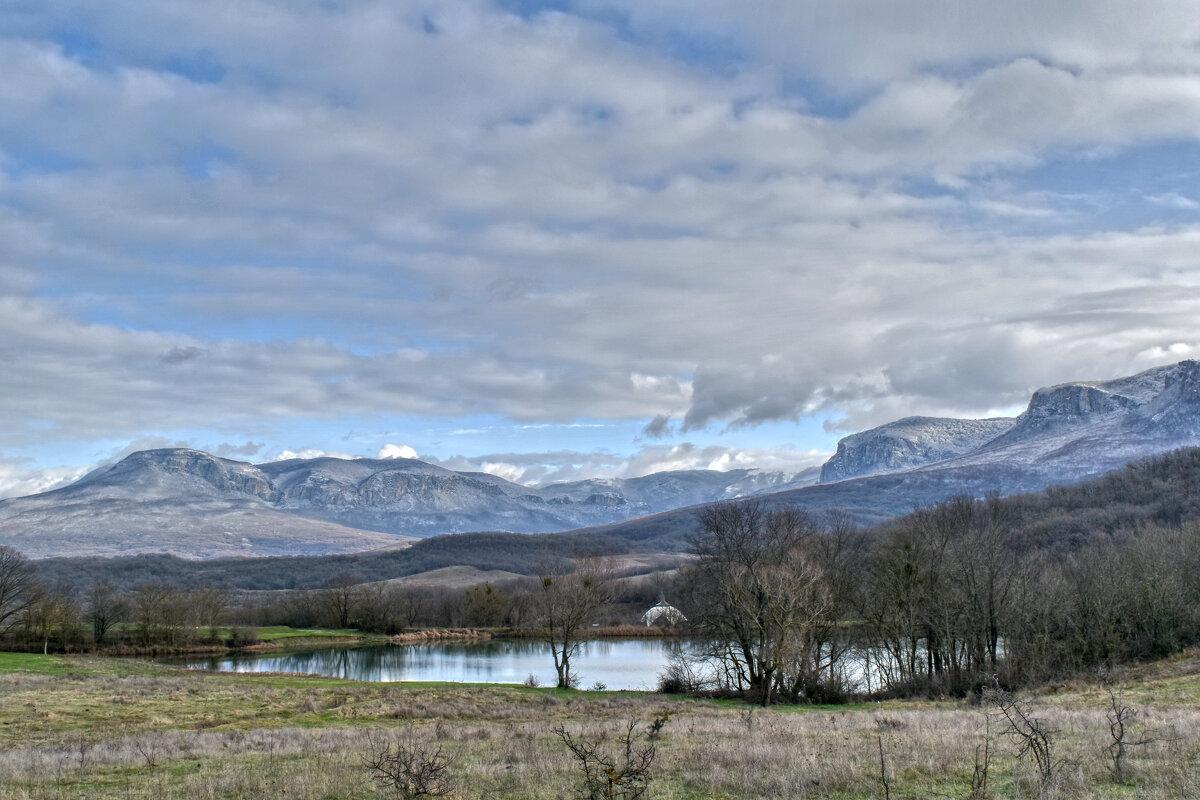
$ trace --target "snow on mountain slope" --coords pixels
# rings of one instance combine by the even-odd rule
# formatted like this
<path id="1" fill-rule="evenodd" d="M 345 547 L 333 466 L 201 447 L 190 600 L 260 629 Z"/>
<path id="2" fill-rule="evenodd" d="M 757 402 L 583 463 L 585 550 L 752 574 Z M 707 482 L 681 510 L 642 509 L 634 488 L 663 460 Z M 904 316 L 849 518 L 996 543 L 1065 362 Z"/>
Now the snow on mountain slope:
<path id="1" fill-rule="evenodd" d="M 585 481 L 529 488 L 486 473 L 457 472 L 413 459 L 300 459 L 256 465 L 223 459 L 193 449 L 168 449 L 136 452 L 115 465 L 95 471 L 70 486 L 40 495 L 0 501 L 0 541 L 39 556 L 165 551 L 200 557 L 243 554 L 319 553 L 369 549 L 406 542 L 408 537 L 481 530 L 549 532 L 614 521 L 676 507 L 749 494 L 783 486 L 804 485 L 812 476 L 742 470 L 729 473 L 709 471 L 663 473 L 629 480 Z"/>
<path id="2" fill-rule="evenodd" d="M 907 469 L 947 459 L 975 450 L 1011 428 L 1015 421 L 1009 418 L 998 418 L 979 420 L 924 417 L 908 417 L 885 425 L 846 437 L 839 441 L 836 452 L 821 469 L 820 482 L 827 483 L 839 480 Z"/>
<path id="3" fill-rule="evenodd" d="M 1015 482 L 1013 491 L 1076 480 L 1122 466 L 1132 460 L 1179 447 L 1200 445 L 1200 361 L 1185 361 L 1110 381 L 1080 381 L 1035 390 L 1025 411 L 1013 420 L 947 420 L 911 417 L 842 439 L 835 455 L 822 469 L 822 483 L 842 478 L 913 471 L 927 473 L 947 471 L 970 472 L 973 485 L 988 482 L 988 469 L 1004 469 L 1007 479 L 995 474 L 996 489 L 1005 490 L 1004 481 Z"/>

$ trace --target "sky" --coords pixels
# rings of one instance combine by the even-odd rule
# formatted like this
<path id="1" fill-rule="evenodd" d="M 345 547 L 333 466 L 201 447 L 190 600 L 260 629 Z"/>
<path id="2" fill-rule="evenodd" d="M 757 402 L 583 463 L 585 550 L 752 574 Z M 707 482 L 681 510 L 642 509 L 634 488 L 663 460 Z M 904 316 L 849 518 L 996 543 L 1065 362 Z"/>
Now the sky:
<path id="1" fill-rule="evenodd" d="M 690 468 L 798 470 L 824 461 L 842 436 L 912 414 L 975 417 L 1018 414 L 1036 386 L 1115 377 L 1195 356 L 1200 345 L 1200 17 L 1192 0 L 1160 1 L 655 0 L 347 0 L 8 0 L 0 5 L 0 498 L 46 490 L 138 449 L 183 445 L 255 463 L 298 455 L 408 456 L 530 483 Z"/>

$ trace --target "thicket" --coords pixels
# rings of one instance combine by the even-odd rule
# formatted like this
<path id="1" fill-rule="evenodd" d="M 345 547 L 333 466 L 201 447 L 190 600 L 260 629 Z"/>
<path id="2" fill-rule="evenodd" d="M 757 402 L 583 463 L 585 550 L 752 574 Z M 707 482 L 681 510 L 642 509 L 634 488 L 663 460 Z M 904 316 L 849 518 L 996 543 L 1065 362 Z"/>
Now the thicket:
<path id="1" fill-rule="evenodd" d="M 710 644 L 701 661 L 671 667 L 664 685 L 721 688 L 767 704 L 772 697 L 796 701 L 831 701 L 855 692 L 879 695 L 979 693 L 993 675 L 1010 687 L 1094 671 L 1097 667 L 1170 654 L 1200 642 L 1200 527 L 1195 520 L 1173 525 L 1154 521 L 1094 534 L 1068 548 L 1061 539 L 1048 547 L 1032 517 L 1018 516 L 1030 503 L 961 497 L 909 514 L 882 530 L 863 532 L 817 520 L 799 511 L 769 510 L 754 502 L 730 503 L 706 509 L 692 547 L 699 559 L 684 579 L 694 588 L 683 596 L 684 609 Z"/>

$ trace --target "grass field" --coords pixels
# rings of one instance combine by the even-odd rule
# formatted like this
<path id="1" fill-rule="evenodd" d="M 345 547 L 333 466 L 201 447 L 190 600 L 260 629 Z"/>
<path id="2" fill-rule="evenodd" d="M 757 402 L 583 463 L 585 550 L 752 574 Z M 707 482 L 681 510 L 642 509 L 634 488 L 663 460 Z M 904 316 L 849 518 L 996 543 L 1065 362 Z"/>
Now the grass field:
<path id="1" fill-rule="evenodd" d="M 511 686 L 465 686 L 446 684 L 374 684 L 280 675 L 229 675 L 182 671 L 141 662 L 0 653 L 0 798 L 365 798 L 384 797 L 363 761 L 373 743 L 401 739 L 443 752 L 456 798 L 544 798 L 577 797 L 581 772 L 551 728 L 562 723 L 573 735 L 596 739 L 636 718 L 641 728 L 658 714 L 672 712 L 658 740 L 649 797 L 658 798 L 968 798 L 977 758 L 987 737 L 988 710 L 958 701 L 873 704 L 851 707 L 755 709 L 733 702 L 698 701 L 622 692 L 567 692 Z M 987 796 L 998 798 L 1200 798 L 1200 657 L 1193 655 L 1138 668 L 1126 677 L 1125 699 L 1140 709 L 1130 738 L 1151 740 L 1129 751 L 1129 775 L 1118 782 L 1109 771 L 1108 692 L 1087 682 L 1050 687 L 1027 700 L 1049 729 L 1056 774 L 1045 786 L 992 719 Z"/>

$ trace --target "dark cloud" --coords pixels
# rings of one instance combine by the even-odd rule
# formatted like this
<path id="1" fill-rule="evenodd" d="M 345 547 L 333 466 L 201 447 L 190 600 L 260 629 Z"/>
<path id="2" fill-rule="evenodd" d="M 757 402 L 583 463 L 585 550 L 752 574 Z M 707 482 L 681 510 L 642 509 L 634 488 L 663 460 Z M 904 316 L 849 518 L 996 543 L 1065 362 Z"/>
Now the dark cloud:
<path id="1" fill-rule="evenodd" d="M 160 355 L 159 359 L 161 363 L 174 366 L 182 364 L 196 359 L 205 355 L 207 351 L 202 348 L 193 346 L 188 346 L 184 347 L 173 347 Z"/>
<path id="2" fill-rule="evenodd" d="M 671 421 L 671 415 L 661 414 L 655 416 L 650 422 L 646 424 L 642 430 L 642 435 L 650 438 L 659 439 L 674 435 L 675 428 Z"/>
<path id="3" fill-rule="evenodd" d="M 222 443 L 212 451 L 215 455 L 228 458 L 236 458 L 241 457 L 250 458 L 259 454 L 266 445 L 265 443 L 257 443 L 248 441 L 244 444 L 240 445 L 235 445 L 228 443 Z"/>

